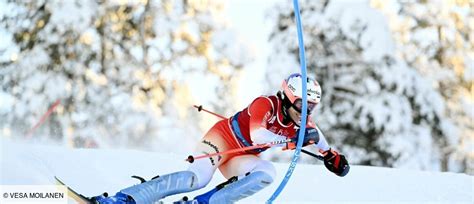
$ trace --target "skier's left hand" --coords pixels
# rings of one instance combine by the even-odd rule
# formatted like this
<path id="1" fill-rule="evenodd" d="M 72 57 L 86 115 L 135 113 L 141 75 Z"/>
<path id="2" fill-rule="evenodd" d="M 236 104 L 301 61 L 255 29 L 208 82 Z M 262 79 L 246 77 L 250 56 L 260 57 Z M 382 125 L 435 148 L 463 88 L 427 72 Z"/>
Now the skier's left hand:
<path id="1" fill-rule="evenodd" d="M 331 149 L 327 150 L 322 153 L 324 157 L 324 163 L 327 169 L 332 172 L 339 176 L 343 177 L 344 176 L 349 172 L 350 167 L 344 155 L 340 154 L 336 151 Z"/>

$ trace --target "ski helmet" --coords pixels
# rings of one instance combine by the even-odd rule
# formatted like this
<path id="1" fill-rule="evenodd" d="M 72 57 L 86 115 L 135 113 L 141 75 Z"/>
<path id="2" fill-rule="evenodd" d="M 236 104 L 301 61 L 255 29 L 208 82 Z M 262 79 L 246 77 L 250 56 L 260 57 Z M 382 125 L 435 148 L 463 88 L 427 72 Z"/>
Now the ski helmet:
<path id="1" fill-rule="evenodd" d="M 301 112 L 302 106 L 302 76 L 298 73 L 293 73 L 288 78 L 283 81 L 282 86 L 282 91 L 284 95 L 283 104 L 288 108 L 291 106 L 295 108 L 297 111 Z M 307 99 L 308 103 L 307 112 L 309 115 L 312 111 L 320 101 L 322 92 L 319 83 L 314 79 L 307 77 Z"/>

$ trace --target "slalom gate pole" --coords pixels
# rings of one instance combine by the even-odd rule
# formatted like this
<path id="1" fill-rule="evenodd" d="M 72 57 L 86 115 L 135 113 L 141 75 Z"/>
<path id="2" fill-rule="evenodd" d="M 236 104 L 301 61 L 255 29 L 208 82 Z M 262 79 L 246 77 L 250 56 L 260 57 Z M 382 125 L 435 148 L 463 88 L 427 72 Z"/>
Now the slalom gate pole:
<path id="1" fill-rule="evenodd" d="M 298 37 L 299 53 L 299 57 L 301 66 L 302 86 L 302 110 L 306 110 L 307 108 L 307 84 L 306 65 L 304 45 L 303 37 L 303 33 L 301 23 L 300 9 L 299 8 L 298 0 L 293 0 L 294 11 L 296 20 L 297 31 Z M 278 196 L 283 190 L 290 178 L 295 168 L 301 152 L 302 146 L 303 141 L 305 136 L 307 113 L 306 111 L 302 111 L 301 122 L 302 125 L 298 135 L 298 140 L 296 148 L 294 154 L 293 158 L 288 168 L 287 172 L 285 176 L 278 187 L 272 195 L 267 201 L 266 203 L 272 203 Z"/>
<path id="2" fill-rule="evenodd" d="M 55 102 L 47 111 L 33 127 L 27 132 L 26 137 L 29 138 L 31 137 L 33 132 L 40 126 L 41 126 L 54 110 L 60 103 L 60 101 L 58 98 Z"/>
<path id="3" fill-rule="evenodd" d="M 194 156 L 190 155 L 186 160 L 187 161 L 191 163 L 192 163 L 197 159 L 207 158 L 210 157 L 222 155 L 229 154 L 246 151 L 255 149 L 264 148 L 270 147 L 275 145 L 282 144 L 292 141 L 289 139 L 285 139 L 287 140 L 283 140 L 277 141 L 261 144 L 239 148 L 231 149 L 226 151 L 213 153 L 211 154 L 206 154 L 198 156 Z"/>

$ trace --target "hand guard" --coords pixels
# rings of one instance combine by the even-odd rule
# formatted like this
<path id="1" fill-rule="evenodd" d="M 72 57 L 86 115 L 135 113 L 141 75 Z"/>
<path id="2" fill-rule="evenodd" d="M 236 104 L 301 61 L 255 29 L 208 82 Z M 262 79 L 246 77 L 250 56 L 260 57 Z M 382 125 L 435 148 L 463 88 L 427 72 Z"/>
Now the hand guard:
<path id="1" fill-rule="evenodd" d="M 305 132 L 305 136 L 303 142 L 303 146 L 306 146 L 310 144 L 317 144 L 319 141 L 319 134 L 317 130 L 318 129 L 310 128 L 306 128 Z M 295 137 L 291 138 L 291 141 L 286 143 L 286 147 L 282 149 L 284 150 L 292 150 L 296 148 L 297 137 L 299 134 L 300 129 L 298 129 L 298 130 Z"/>
<path id="2" fill-rule="evenodd" d="M 350 167 L 344 155 L 342 155 L 335 151 L 335 150 L 330 149 L 322 153 L 324 157 L 324 163 L 327 169 L 332 172 L 339 176 L 343 177 L 344 176 L 349 172 Z"/>

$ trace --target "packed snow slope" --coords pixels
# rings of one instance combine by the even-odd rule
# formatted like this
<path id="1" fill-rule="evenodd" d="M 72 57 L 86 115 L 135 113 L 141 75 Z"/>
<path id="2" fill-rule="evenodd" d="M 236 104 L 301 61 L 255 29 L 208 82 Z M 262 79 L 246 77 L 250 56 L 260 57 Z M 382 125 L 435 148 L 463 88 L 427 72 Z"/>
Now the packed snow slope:
<path id="1" fill-rule="evenodd" d="M 88 196 L 97 195 L 106 191 L 110 193 L 115 192 L 125 187 L 135 184 L 139 181 L 129 177 L 133 175 L 138 175 L 148 179 L 154 176 L 185 169 L 188 164 L 184 161 L 185 155 L 168 154 L 127 150 L 118 150 L 70 149 L 62 147 L 28 144 L 1 139 L 1 185 L 15 185 L 54 184 L 53 176 L 58 176 L 74 189 Z M 352 165 L 350 173 L 346 177 L 340 178 L 327 171 L 323 165 L 313 165 L 299 164 L 287 186 L 277 199 L 276 203 L 394 203 L 473 203 L 473 190 L 474 182 L 473 177 L 463 174 L 415 171 Z M 278 175 L 276 181 L 269 187 L 249 198 L 242 200 L 241 203 L 263 203 L 269 198 L 280 182 L 288 167 L 287 163 L 275 163 Z M 225 180 L 218 171 L 210 184 L 198 192 L 172 196 L 165 199 L 166 203 L 179 199 L 184 195 L 191 197 L 208 190 Z"/>

